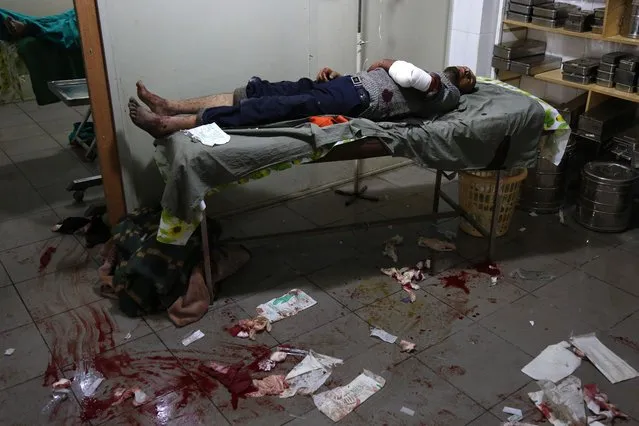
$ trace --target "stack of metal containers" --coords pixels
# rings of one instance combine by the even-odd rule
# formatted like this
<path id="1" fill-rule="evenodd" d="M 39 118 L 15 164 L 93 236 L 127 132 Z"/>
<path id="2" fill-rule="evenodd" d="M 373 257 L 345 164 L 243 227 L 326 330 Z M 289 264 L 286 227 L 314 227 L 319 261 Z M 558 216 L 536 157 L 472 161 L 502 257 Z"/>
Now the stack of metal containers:
<path id="1" fill-rule="evenodd" d="M 565 30 L 569 31 L 578 32 L 586 32 L 592 30 L 592 26 L 594 22 L 595 15 L 594 11 L 573 10 L 568 13 L 568 17 L 564 25 Z"/>
<path id="2" fill-rule="evenodd" d="M 581 115 L 579 120 L 578 127 L 579 134 L 589 138 L 600 143 L 605 142 L 613 138 L 621 129 L 625 129 L 634 122 L 637 109 L 637 105 L 632 102 L 619 99 L 610 99 L 590 109 Z"/>
<path id="3" fill-rule="evenodd" d="M 594 18 L 593 22 L 591 26 L 591 31 L 596 34 L 603 34 L 603 28 L 606 8 L 602 7 L 603 8 L 598 8 L 594 9 Z"/>
<path id="4" fill-rule="evenodd" d="M 627 56 L 620 58 L 618 67 L 616 69 L 614 75 L 615 88 L 620 91 L 627 93 L 633 93 L 637 91 L 637 86 L 639 67 L 639 57 L 628 55 Z"/>
<path id="5" fill-rule="evenodd" d="M 615 73 L 620 61 L 624 58 L 628 56 L 628 54 L 624 52 L 612 52 L 602 56 L 597 73 L 597 84 L 601 86 L 610 88 L 614 87 L 615 83 L 614 79 Z"/>
<path id="6" fill-rule="evenodd" d="M 564 62 L 562 68 L 562 78 L 563 80 L 581 84 L 589 84 L 595 82 L 600 61 L 593 58 L 581 58 Z"/>
<path id="7" fill-rule="evenodd" d="M 577 221 L 587 228 L 601 232 L 621 232 L 627 229 L 631 223 L 633 202 L 633 189 L 638 176 L 635 169 L 619 163 L 611 162 L 590 162 L 584 168 L 582 174 L 582 182 L 580 194 L 577 204 L 576 215 Z"/>
<path id="8" fill-rule="evenodd" d="M 494 46 L 492 64 L 495 69 L 502 71 L 507 70 L 524 75 L 532 76 L 561 67 L 561 58 L 559 57 L 545 54 L 546 44 L 545 42 L 534 40 L 517 40 L 517 41 L 502 43 Z"/>
<path id="9" fill-rule="evenodd" d="M 506 14 L 506 18 L 512 20 L 528 23 L 531 22 L 533 13 L 533 7 L 539 5 L 548 3 L 548 0 L 511 0 L 508 6 L 508 10 Z"/>
<path id="10" fill-rule="evenodd" d="M 555 3 L 551 3 L 541 4 L 533 7 L 531 22 L 538 25 L 551 28 L 563 27 L 567 19 L 570 12 L 578 12 L 580 7 L 565 3 L 557 2 Z"/>

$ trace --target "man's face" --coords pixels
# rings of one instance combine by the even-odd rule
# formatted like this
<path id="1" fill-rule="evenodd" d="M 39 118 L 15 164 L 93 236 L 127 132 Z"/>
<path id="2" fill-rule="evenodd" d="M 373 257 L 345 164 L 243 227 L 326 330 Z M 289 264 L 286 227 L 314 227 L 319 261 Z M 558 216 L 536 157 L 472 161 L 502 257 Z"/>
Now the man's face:
<path id="1" fill-rule="evenodd" d="M 471 69 L 465 66 L 457 66 L 459 77 L 459 88 L 462 93 L 470 93 L 474 89 L 476 82 L 476 78 L 474 74 Z"/>

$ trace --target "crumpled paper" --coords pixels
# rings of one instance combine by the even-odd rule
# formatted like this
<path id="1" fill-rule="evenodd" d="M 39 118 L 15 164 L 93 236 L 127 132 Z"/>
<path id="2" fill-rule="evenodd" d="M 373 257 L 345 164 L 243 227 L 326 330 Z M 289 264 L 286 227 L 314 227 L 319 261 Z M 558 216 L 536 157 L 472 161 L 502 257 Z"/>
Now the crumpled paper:
<path id="1" fill-rule="evenodd" d="M 306 395 L 312 394 L 323 385 L 330 376 L 334 366 L 344 362 L 340 359 L 316 353 L 310 350 L 307 356 L 288 373 L 285 379 L 288 384 L 288 389 L 284 390 L 280 395 L 281 398 L 288 398 L 297 394 Z"/>
<path id="2" fill-rule="evenodd" d="M 115 399 L 112 405 L 119 405 L 128 399 L 133 398 L 133 406 L 137 407 L 143 405 L 151 400 L 149 396 L 138 387 L 131 388 L 116 388 L 113 393 Z"/>
<path id="3" fill-rule="evenodd" d="M 266 318 L 262 316 L 256 316 L 256 318 L 239 320 L 238 323 L 230 328 L 231 333 L 236 337 L 244 338 L 248 338 L 251 340 L 255 340 L 258 333 L 264 331 L 270 332 L 272 328 L 270 321 Z"/>
<path id="4" fill-rule="evenodd" d="M 252 382 L 253 386 L 258 389 L 257 391 L 249 393 L 245 396 L 254 398 L 259 397 L 274 395 L 279 395 L 287 389 L 288 385 L 283 375 L 272 375 L 266 377 L 262 379 L 254 379 Z"/>
<path id="5" fill-rule="evenodd" d="M 545 417 L 555 426 L 567 426 L 587 424 L 586 414 L 584 406 L 580 379 L 574 376 L 570 376 L 556 385 L 549 381 L 541 381 L 537 382 L 541 389 L 540 391 L 528 393 L 528 395 Z"/>
<path id="6" fill-rule="evenodd" d="M 583 397 L 587 407 L 596 416 L 589 417 L 588 420 L 590 424 L 596 421 L 602 420 L 603 421 L 613 421 L 615 418 L 628 419 L 627 415 L 619 410 L 614 404 L 610 403 L 607 394 L 601 392 L 596 384 L 588 384 L 583 386 Z"/>
<path id="7" fill-rule="evenodd" d="M 399 343 L 400 348 L 400 352 L 407 352 L 409 353 L 415 350 L 416 344 L 412 342 L 405 340 L 401 340 Z"/>
<path id="8" fill-rule="evenodd" d="M 363 370 L 363 373 L 356 377 L 352 382 L 345 386 L 335 388 L 330 390 L 313 396 L 313 400 L 317 408 L 334 422 L 338 422 L 382 388 L 385 384 L 385 379 L 367 370 Z"/>
<path id="9" fill-rule="evenodd" d="M 403 289 L 408 293 L 411 303 L 416 300 L 416 295 L 414 291 L 420 289 L 418 283 L 422 281 L 426 278 L 427 274 L 426 261 L 420 261 L 413 267 L 404 267 L 400 269 L 393 267 L 379 269 L 382 273 L 394 279 L 401 284 Z"/>

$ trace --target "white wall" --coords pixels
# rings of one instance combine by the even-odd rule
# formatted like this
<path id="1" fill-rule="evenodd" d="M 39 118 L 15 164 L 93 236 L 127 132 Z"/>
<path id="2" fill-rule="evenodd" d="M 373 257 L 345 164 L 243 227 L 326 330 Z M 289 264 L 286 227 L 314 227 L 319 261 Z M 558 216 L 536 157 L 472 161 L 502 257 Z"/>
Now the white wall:
<path id="1" fill-rule="evenodd" d="M 73 7 L 73 0 L 0 0 L 0 8 L 6 9 L 24 14 L 36 16 L 43 16 L 57 14 Z"/>
<path id="2" fill-rule="evenodd" d="M 447 55 L 447 65 L 467 65 L 479 75 L 486 76 L 491 75 L 491 66 L 492 50 L 494 43 L 499 12 L 500 0 L 452 0 L 450 23 L 450 37 Z"/>
<path id="3" fill-rule="evenodd" d="M 185 98 L 227 91 L 244 84 L 254 73 L 269 79 L 296 79 L 303 76 L 313 76 L 321 66 L 330 66 L 343 72 L 353 72 L 355 68 L 355 40 L 357 17 L 357 0 L 244 0 L 233 2 L 218 0 L 187 0 L 159 3 L 155 0 L 116 1 L 98 0 L 114 111 L 114 117 L 123 172 L 125 194 L 129 208 L 157 201 L 162 190 L 156 168 L 152 161 L 153 147 L 151 138 L 131 124 L 125 107 L 129 96 L 134 95 L 136 80 L 143 79 L 148 87 L 169 98 Z M 366 21 L 369 62 L 380 57 L 402 57 L 435 69 L 443 67 L 448 17 L 448 0 L 365 0 L 367 7 Z M 225 197 L 235 198 L 234 205 L 280 196 L 348 177 L 352 174 L 352 165 L 348 163 L 336 163 L 328 165 L 299 167 L 252 184 L 225 191 Z M 381 10 L 382 41 L 378 34 Z"/>

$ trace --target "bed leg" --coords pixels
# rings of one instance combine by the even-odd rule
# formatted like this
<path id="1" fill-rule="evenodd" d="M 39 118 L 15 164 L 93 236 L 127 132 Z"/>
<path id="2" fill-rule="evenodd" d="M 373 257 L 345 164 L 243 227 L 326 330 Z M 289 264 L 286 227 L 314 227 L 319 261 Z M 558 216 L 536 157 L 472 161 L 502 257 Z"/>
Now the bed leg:
<path id="1" fill-rule="evenodd" d="M 442 179 L 443 173 L 441 170 L 437 170 L 436 174 L 436 178 L 434 191 L 433 196 L 433 204 L 432 209 L 433 213 L 438 213 L 439 207 L 440 196 Z"/>
<path id="2" fill-rule="evenodd" d="M 360 160 L 355 160 L 355 170 L 353 187 L 353 191 L 335 190 L 335 192 L 337 195 L 349 197 L 345 203 L 346 206 L 350 206 L 352 204 L 358 199 L 362 199 L 374 202 L 378 202 L 380 198 L 373 196 L 363 194 L 368 190 L 366 185 L 360 187 L 360 180 L 361 164 Z"/>
<path id="3" fill-rule="evenodd" d="M 212 278 L 211 261 L 209 241 L 208 235 L 207 222 L 206 211 L 204 208 L 202 211 L 201 232 L 203 256 L 205 279 L 206 285 L 209 291 L 210 297 L 210 304 L 213 304 L 215 294 L 214 293 Z"/>
<path id="4" fill-rule="evenodd" d="M 497 234 L 497 229 L 498 223 L 501 207 L 501 197 L 500 193 L 501 179 L 501 170 L 496 170 L 496 178 L 494 198 L 492 216 L 489 239 L 488 254 L 488 261 L 494 261 L 495 255 L 495 249 Z"/>

